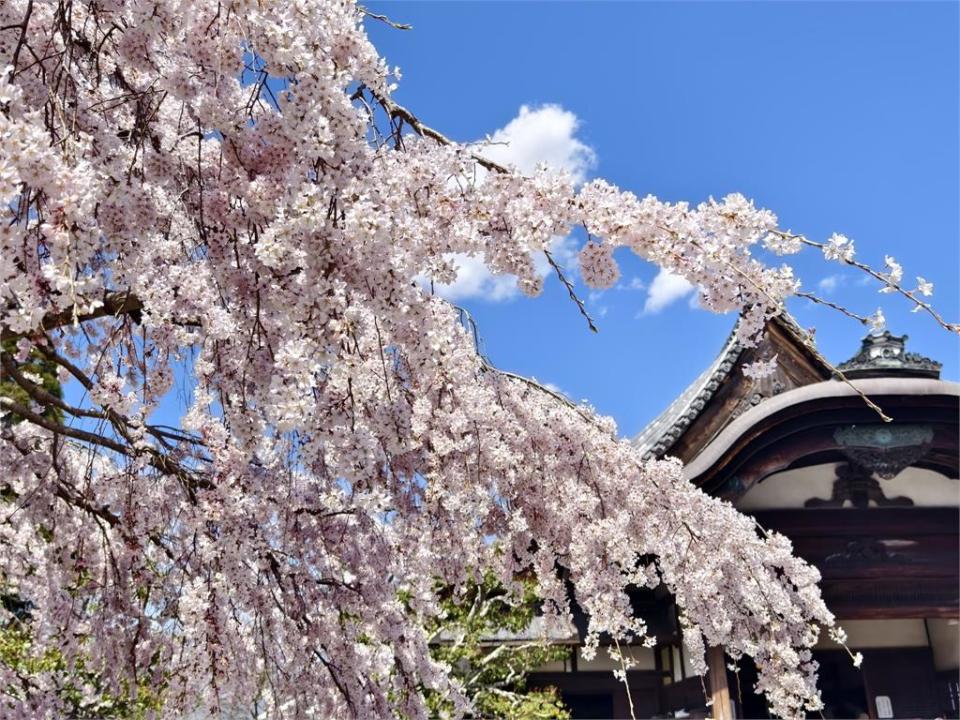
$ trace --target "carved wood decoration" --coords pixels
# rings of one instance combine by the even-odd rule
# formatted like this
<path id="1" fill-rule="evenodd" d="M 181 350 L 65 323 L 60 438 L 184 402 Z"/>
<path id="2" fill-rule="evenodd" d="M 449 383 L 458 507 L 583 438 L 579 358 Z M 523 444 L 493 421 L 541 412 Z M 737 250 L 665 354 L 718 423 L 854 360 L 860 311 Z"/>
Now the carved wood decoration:
<path id="1" fill-rule="evenodd" d="M 892 479 L 906 468 L 915 464 L 927 454 L 934 438 L 933 428 L 928 425 L 902 425 L 860 424 L 837 428 L 833 435 L 838 445 L 853 462 L 885 479 Z"/>
<path id="2" fill-rule="evenodd" d="M 872 471 L 854 463 L 838 465 L 835 471 L 836 475 L 833 485 L 831 497 L 827 499 L 814 497 L 805 501 L 804 506 L 810 508 L 841 508 L 849 501 L 855 508 L 868 508 L 871 502 L 880 507 L 898 507 L 911 506 L 915 503 L 909 498 L 902 496 L 888 498 L 878 482 L 872 475 Z"/>
<path id="3" fill-rule="evenodd" d="M 724 357 L 709 385 L 710 393 L 691 402 L 681 423 L 669 431 L 675 435 L 668 444 L 661 443 L 655 447 L 654 456 L 673 455 L 687 463 L 694 457 L 735 418 L 767 399 L 783 392 L 827 379 L 830 371 L 798 341 L 791 323 L 775 318 L 766 327 L 767 335 L 756 348 L 737 348 Z M 754 380 L 743 375 L 741 366 L 775 356 L 779 359 L 773 376 L 759 380 Z"/>
<path id="4" fill-rule="evenodd" d="M 900 560 L 906 556 L 896 551 L 896 548 L 906 546 L 915 545 L 916 541 L 908 540 L 865 537 L 848 542 L 844 551 L 828 555 L 823 562 L 827 564 L 843 564 L 848 565 L 882 563 L 887 563 Z"/>
<path id="5" fill-rule="evenodd" d="M 822 574 L 821 588 L 825 602 L 838 617 L 850 619 L 957 617 L 960 612 L 960 516 L 954 508 L 908 507 L 871 507 L 843 509 L 821 508 L 759 511 L 753 514 L 762 527 L 782 533 L 791 539 L 797 554 L 816 566 Z"/>
<path id="6" fill-rule="evenodd" d="M 730 414 L 730 420 L 737 418 L 744 412 L 754 407 L 764 400 L 780 394 L 789 386 L 794 386 L 784 372 L 778 371 L 774 375 L 753 381 L 747 387 L 747 394 L 743 397 Z"/>

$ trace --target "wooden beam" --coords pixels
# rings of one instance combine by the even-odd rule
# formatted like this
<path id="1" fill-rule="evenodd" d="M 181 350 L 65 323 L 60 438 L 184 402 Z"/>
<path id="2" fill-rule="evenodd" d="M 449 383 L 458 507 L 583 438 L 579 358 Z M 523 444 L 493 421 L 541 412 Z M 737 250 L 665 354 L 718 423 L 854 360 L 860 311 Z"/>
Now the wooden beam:
<path id="1" fill-rule="evenodd" d="M 802 461 L 804 457 L 833 452 L 839 459 L 843 456 L 833 434 L 837 426 L 876 422 L 876 416 L 858 396 L 842 396 L 817 398 L 782 409 L 747 428 L 714 459 L 709 467 L 703 468 L 692 481 L 710 494 L 722 493 L 724 485 L 735 475 L 741 487 L 736 496 L 742 495 L 754 483 L 766 476 Z M 958 439 L 957 424 L 957 397 L 950 395 L 878 395 L 873 398 L 889 413 L 893 413 L 898 424 L 921 424 L 934 426 L 934 439 L 929 448 L 952 466 L 947 475 L 955 478 L 960 472 L 957 462 Z M 679 456 L 687 464 L 694 458 L 693 453 L 687 457 Z"/>
<path id="2" fill-rule="evenodd" d="M 713 646 L 708 649 L 707 656 L 712 704 L 711 708 L 713 720 L 733 720 L 731 701 L 727 678 L 725 655 L 722 646 Z"/>

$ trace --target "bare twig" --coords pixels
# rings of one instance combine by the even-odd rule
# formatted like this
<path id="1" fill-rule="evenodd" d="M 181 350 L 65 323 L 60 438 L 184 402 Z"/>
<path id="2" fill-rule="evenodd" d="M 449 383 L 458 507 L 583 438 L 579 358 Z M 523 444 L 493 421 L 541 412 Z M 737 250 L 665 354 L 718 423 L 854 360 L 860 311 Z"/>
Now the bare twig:
<path id="1" fill-rule="evenodd" d="M 27 7 L 25 11 L 24 16 L 20 24 L 5 27 L 0 30 L 16 29 L 20 29 L 20 35 L 12 56 L 9 81 L 12 81 L 17 71 L 17 66 L 20 52 L 26 43 L 27 31 L 32 13 L 33 9 L 33 0 L 28 0 Z"/>
<path id="2" fill-rule="evenodd" d="M 577 296 L 572 283 L 565 275 L 562 269 L 553 257 L 549 250 L 545 249 L 543 251 L 549 263 L 567 290 L 570 297 L 573 300 L 582 316 L 586 319 L 590 330 L 595 333 L 598 331 L 582 300 Z"/>
<path id="3" fill-rule="evenodd" d="M 891 280 L 888 276 L 861 262 L 853 259 L 841 259 L 840 261 L 861 270 L 908 299 L 917 307 L 922 309 L 928 314 L 942 327 L 951 332 L 960 334 L 960 323 L 952 323 L 945 320 L 930 304 L 918 298 L 913 291 L 908 290 L 898 283 Z M 811 247 L 823 250 L 826 244 L 811 240 L 803 236 L 782 231 L 772 231 L 772 233 L 785 239 L 794 240 Z"/>
<path id="4" fill-rule="evenodd" d="M 372 12 L 367 8 L 363 6 L 359 6 L 358 9 L 361 14 L 384 23 L 393 28 L 399 30 L 411 30 L 413 26 L 408 24 L 394 22 L 384 15 Z"/>
<path id="5" fill-rule="evenodd" d="M 815 303 L 824 305 L 865 325 L 870 325 L 870 318 L 860 315 L 838 304 L 832 302 L 806 291 L 801 291 L 796 293 L 796 297 L 801 297 L 809 300 Z"/>

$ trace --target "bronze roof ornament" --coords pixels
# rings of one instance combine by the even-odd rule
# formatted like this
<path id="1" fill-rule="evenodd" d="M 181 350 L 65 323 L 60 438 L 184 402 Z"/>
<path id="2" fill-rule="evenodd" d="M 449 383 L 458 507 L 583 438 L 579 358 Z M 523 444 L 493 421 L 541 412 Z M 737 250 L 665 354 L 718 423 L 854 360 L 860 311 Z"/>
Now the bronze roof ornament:
<path id="1" fill-rule="evenodd" d="M 839 370 L 849 379 L 889 376 L 893 375 L 905 377 L 923 377 L 936 379 L 940 378 L 941 363 L 916 353 L 906 351 L 907 335 L 896 336 L 886 330 L 878 333 L 871 333 L 863 338 L 860 351 L 853 357 L 838 366 Z"/>

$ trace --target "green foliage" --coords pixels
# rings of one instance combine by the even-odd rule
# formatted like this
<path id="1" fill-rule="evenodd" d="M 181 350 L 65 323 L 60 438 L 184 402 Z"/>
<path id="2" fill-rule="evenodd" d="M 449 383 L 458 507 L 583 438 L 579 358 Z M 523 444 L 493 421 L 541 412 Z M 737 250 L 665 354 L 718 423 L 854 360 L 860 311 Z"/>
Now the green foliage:
<path id="1" fill-rule="evenodd" d="M 18 371 L 29 379 L 33 377 L 39 380 L 38 384 L 40 388 L 58 399 L 63 397 L 62 389 L 57 376 L 57 365 L 42 356 L 32 349 L 26 361 L 18 364 Z M 4 372 L 0 371 L 0 396 L 6 397 L 25 407 L 31 407 L 34 403 L 28 392 Z M 63 410 L 48 404 L 41 413 L 46 419 L 59 423 L 63 422 Z M 18 351 L 14 341 L 8 340 L 2 342 L 2 353 L 14 357 Z M 24 419 L 11 414 L 4 422 L 15 424 Z"/>
<path id="2" fill-rule="evenodd" d="M 22 699 L 40 675 L 52 678 L 60 700 L 67 709 L 66 717 L 126 720 L 145 720 L 156 715 L 161 706 L 160 697 L 144 683 L 133 694 L 127 685 L 112 693 L 104 687 L 97 673 L 88 669 L 82 661 L 69 668 L 61 653 L 55 650 L 48 650 L 38 655 L 33 653 L 28 624 L 17 620 L 0 629 L 0 663 L 16 673 L 22 680 L 21 685 L 3 689 L 6 695 Z"/>
<path id="3" fill-rule="evenodd" d="M 526 674 L 545 663 L 564 659 L 568 653 L 568 648 L 531 640 L 496 642 L 497 636 L 522 633 L 534 618 L 537 602 L 533 582 L 526 583 L 522 597 L 513 597 L 492 577 L 486 576 L 481 583 L 471 583 L 462 594 L 447 593 L 442 602 L 444 618 L 428 628 L 434 640 L 432 655 L 451 667 L 453 676 L 460 682 L 473 703 L 477 717 L 525 720 L 566 720 L 570 715 L 555 689 L 527 689 Z M 437 696 L 429 698 L 435 715 L 444 716 L 450 709 L 449 700 Z"/>

